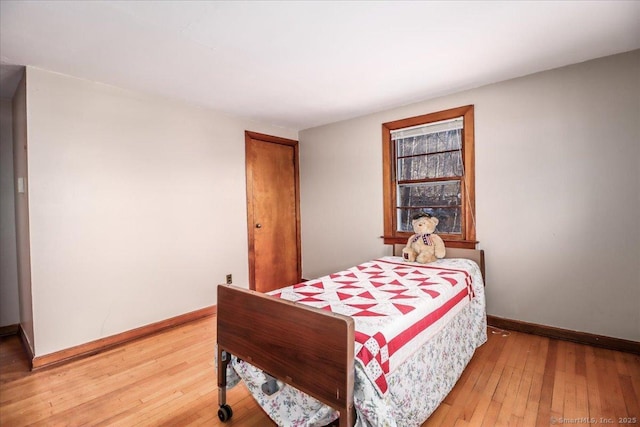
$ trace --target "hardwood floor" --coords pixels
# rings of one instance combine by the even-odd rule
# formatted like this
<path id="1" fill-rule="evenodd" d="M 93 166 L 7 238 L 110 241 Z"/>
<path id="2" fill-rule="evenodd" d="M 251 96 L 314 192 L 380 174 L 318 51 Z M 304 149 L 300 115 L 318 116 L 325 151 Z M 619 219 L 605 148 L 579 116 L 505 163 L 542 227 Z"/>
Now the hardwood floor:
<path id="1" fill-rule="evenodd" d="M 229 391 L 226 398 L 233 408 L 234 416 L 230 422 L 223 424 L 217 419 L 217 391 L 214 364 L 215 316 L 152 335 L 88 358 L 30 373 L 18 336 L 2 337 L 0 343 L 0 426 L 77 426 L 81 425 L 154 426 L 274 426 L 242 385 Z M 590 418 L 594 425 L 617 425 L 640 424 L 640 356 L 607 350 L 515 332 L 496 333 L 490 328 L 488 342 L 479 349 L 453 390 L 423 426 L 548 426 L 554 424 L 589 425 Z"/>

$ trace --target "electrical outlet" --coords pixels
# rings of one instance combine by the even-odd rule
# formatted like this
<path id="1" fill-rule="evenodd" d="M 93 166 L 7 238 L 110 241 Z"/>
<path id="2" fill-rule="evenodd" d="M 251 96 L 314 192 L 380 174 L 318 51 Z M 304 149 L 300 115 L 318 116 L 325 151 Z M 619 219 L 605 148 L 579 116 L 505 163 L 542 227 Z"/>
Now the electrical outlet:
<path id="1" fill-rule="evenodd" d="M 226 284 L 232 284 L 232 274 L 227 274 L 226 277 Z"/>

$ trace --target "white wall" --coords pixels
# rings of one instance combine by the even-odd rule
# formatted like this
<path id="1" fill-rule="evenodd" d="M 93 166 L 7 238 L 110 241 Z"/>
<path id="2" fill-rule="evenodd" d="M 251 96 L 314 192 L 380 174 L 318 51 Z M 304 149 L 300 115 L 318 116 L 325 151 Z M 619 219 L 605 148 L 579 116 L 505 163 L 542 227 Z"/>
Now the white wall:
<path id="1" fill-rule="evenodd" d="M 36 357 L 212 305 L 216 303 L 216 284 L 223 283 L 227 273 L 232 273 L 236 284 L 247 286 L 248 274 L 244 142 L 244 131 L 248 130 L 296 139 L 297 132 L 230 117 L 208 110 L 32 68 L 27 69 L 31 255 Z"/>
<path id="2" fill-rule="evenodd" d="M 13 159 L 12 103 L 11 99 L 0 98 L 0 226 L 0 326 L 16 325 L 20 323 L 16 245 L 15 212 L 14 192 Z"/>
<path id="3" fill-rule="evenodd" d="M 378 237 L 383 233 L 381 123 L 469 104 L 475 104 L 477 237 L 486 253 L 488 313 L 496 316 L 608 336 L 640 341 L 640 159 L 640 50 L 507 81 L 331 125 L 305 130 L 300 133 L 301 206 L 304 277 L 313 277 L 390 252 Z"/>

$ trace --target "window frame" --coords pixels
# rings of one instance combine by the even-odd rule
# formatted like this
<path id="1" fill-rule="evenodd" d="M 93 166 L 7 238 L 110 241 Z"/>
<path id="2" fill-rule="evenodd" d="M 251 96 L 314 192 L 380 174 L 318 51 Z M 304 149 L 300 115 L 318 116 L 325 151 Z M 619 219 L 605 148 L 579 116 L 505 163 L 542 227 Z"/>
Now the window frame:
<path id="1" fill-rule="evenodd" d="M 468 105 L 450 109 L 385 123 L 382 124 L 383 166 L 383 196 L 384 230 L 383 240 L 385 244 L 405 244 L 412 233 L 397 230 L 397 193 L 397 179 L 396 175 L 397 161 L 395 153 L 396 145 L 391 138 L 391 131 L 409 127 L 422 125 L 460 117 L 464 118 L 462 134 L 462 156 L 464 171 L 462 182 L 461 234 L 445 234 L 439 233 L 447 246 L 463 248 L 475 249 L 477 243 L 476 239 L 475 214 L 475 164 L 474 129 L 474 105 Z"/>

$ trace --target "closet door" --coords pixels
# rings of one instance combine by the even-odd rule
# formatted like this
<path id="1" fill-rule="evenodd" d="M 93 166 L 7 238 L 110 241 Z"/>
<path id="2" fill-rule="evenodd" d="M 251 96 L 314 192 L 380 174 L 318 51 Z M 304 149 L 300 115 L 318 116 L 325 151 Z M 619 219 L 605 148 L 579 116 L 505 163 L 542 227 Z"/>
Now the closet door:
<path id="1" fill-rule="evenodd" d="M 298 142 L 296 141 L 245 131 L 246 139 L 247 212 L 248 216 L 249 273 L 250 288 L 261 292 L 265 292 L 300 282 L 301 278 L 298 161 Z"/>

